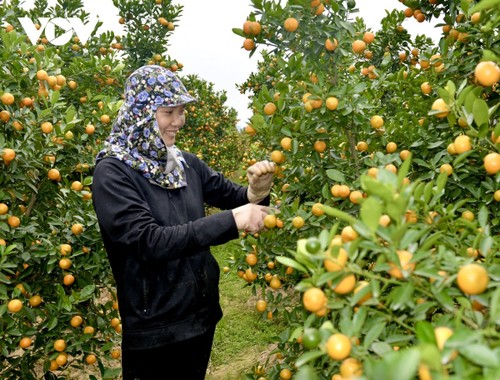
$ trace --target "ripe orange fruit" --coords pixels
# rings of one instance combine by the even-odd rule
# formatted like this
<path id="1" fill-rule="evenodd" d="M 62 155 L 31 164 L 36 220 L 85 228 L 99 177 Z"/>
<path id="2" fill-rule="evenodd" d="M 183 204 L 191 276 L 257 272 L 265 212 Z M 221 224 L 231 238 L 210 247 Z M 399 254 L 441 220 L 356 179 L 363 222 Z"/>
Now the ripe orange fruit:
<path id="1" fill-rule="evenodd" d="M 104 124 L 109 124 L 111 120 L 110 116 L 106 114 L 104 114 L 100 116 L 100 121 Z"/>
<path id="2" fill-rule="evenodd" d="M 483 86 L 492 86 L 500 80 L 500 69 L 495 62 L 491 61 L 484 61 L 479 63 L 478 63 L 475 69 L 475 76 L 477 81 Z"/>
<path id="3" fill-rule="evenodd" d="M 250 38 L 246 38 L 243 42 L 243 48 L 248 51 L 250 51 L 254 49 L 255 47 L 255 42 Z"/>
<path id="4" fill-rule="evenodd" d="M 67 255 L 72 252 L 72 248 L 70 244 L 61 244 L 60 247 L 60 252 L 63 256 Z"/>
<path id="5" fill-rule="evenodd" d="M 327 341 L 326 346 L 326 350 L 329 357 L 335 360 L 343 360 L 347 358 L 350 354 L 352 346 L 350 339 L 345 335 L 341 333 L 335 333 L 330 336 Z"/>
<path id="6" fill-rule="evenodd" d="M 95 332 L 95 328 L 92 326 L 86 326 L 83 331 L 84 335 L 85 334 L 93 335 Z"/>
<path id="7" fill-rule="evenodd" d="M 345 199 L 349 196 L 351 191 L 350 190 L 349 186 L 345 185 L 339 185 L 337 191 L 338 196 L 344 199 Z"/>
<path id="8" fill-rule="evenodd" d="M 32 342 L 31 338 L 27 337 L 24 337 L 20 340 L 19 345 L 21 348 L 25 349 L 31 346 Z"/>
<path id="9" fill-rule="evenodd" d="M 43 133 L 47 134 L 52 132 L 53 130 L 53 124 L 50 122 L 46 121 L 41 123 L 41 129 Z"/>
<path id="10" fill-rule="evenodd" d="M 244 29 L 246 32 L 244 33 L 254 36 L 258 35 L 261 31 L 261 24 L 257 21 L 253 21 L 247 20 L 244 24 Z"/>
<path id="11" fill-rule="evenodd" d="M 336 257 L 332 256 L 332 248 L 329 248 L 325 253 L 325 258 L 323 262 L 325 269 L 329 272 L 334 272 L 341 271 L 345 266 L 348 260 L 348 253 L 344 248 L 340 247 Z"/>
<path id="12" fill-rule="evenodd" d="M 500 202 L 500 190 L 499 190 L 495 191 L 495 192 L 493 197 L 495 201 Z"/>
<path id="13" fill-rule="evenodd" d="M 346 379 L 355 378 L 361 376 L 363 372 L 363 368 L 361 362 L 358 360 L 354 358 L 346 358 L 341 364 L 339 369 L 342 379 Z"/>
<path id="14" fill-rule="evenodd" d="M 38 70 L 36 74 L 36 78 L 41 81 L 46 80 L 47 80 L 48 76 L 48 75 L 47 71 L 41 69 L 39 70 Z"/>
<path id="15" fill-rule="evenodd" d="M 469 210 L 464 210 L 466 211 L 463 211 L 462 215 L 461 215 L 463 219 L 464 219 L 471 222 L 475 219 L 475 216 L 473 212 Z"/>
<path id="16" fill-rule="evenodd" d="M 305 223 L 304 219 L 300 216 L 297 216 L 292 219 L 292 224 L 295 228 L 299 229 L 303 227 Z"/>
<path id="17" fill-rule="evenodd" d="M 468 295 L 473 295 L 482 294 L 486 289 L 489 283 L 489 279 L 487 270 L 479 264 L 475 263 L 470 263 L 472 264 L 467 264 L 460 268 L 457 275 L 457 284 L 462 292 Z"/>
<path id="18" fill-rule="evenodd" d="M 389 142 L 388 144 L 387 142 L 386 149 L 387 153 L 394 153 L 397 149 L 397 144 L 394 142 Z"/>
<path id="19" fill-rule="evenodd" d="M 320 203 L 315 203 L 312 207 L 311 212 L 316 216 L 320 216 L 324 215 L 325 212 L 324 211 L 321 207 L 324 206 Z"/>
<path id="20" fill-rule="evenodd" d="M 368 44 L 373 42 L 375 38 L 375 36 L 373 32 L 367 31 L 363 34 L 363 41 Z"/>
<path id="21" fill-rule="evenodd" d="M 369 148 L 368 144 L 365 141 L 361 141 L 357 143 L 356 148 L 359 152 L 366 152 Z"/>
<path id="22" fill-rule="evenodd" d="M 87 364 L 91 365 L 96 363 L 97 359 L 95 355 L 94 354 L 90 354 L 88 355 L 87 355 L 85 360 Z"/>
<path id="23" fill-rule="evenodd" d="M 70 286 L 74 283 L 75 279 L 75 278 L 72 274 L 68 274 L 63 277 L 63 284 L 66 286 Z"/>
<path id="24" fill-rule="evenodd" d="M 453 143 L 454 150 L 456 154 L 460 154 L 471 150 L 472 148 L 471 142 L 469 136 L 465 135 L 460 135 L 455 138 L 455 139 Z"/>
<path id="25" fill-rule="evenodd" d="M 359 54 L 363 53 L 366 48 L 366 43 L 362 40 L 355 40 L 352 44 L 352 48 L 353 52 Z"/>
<path id="26" fill-rule="evenodd" d="M 397 173 L 397 169 L 395 165 L 393 164 L 387 164 L 386 166 L 385 164 L 385 169 L 394 173 L 395 174 Z"/>
<path id="27" fill-rule="evenodd" d="M 246 255 L 246 259 L 245 260 L 248 265 L 253 266 L 257 264 L 258 260 L 257 255 L 253 253 L 250 253 Z"/>
<path id="28" fill-rule="evenodd" d="M 72 263 L 70 259 L 66 258 L 61 258 L 59 262 L 59 265 L 61 269 L 66 270 L 70 268 Z"/>
<path id="29" fill-rule="evenodd" d="M 311 287 L 306 290 L 303 295 L 302 302 L 305 309 L 313 313 L 314 313 L 322 309 L 326 304 L 327 298 L 322 289 L 317 287 Z"/>
<path id="30" fill-rule="evenodd" d="M 6 123 L 7 122 L 9 121 L 11 116 L 10 112 L 6 110 L 2 110 L 1 112 L 0 110 L 0 120 Z"/>
<path id="31" fill-rule="evenodd" d="M 363 195 L 361 191 L 357 190 L 355 190 L 351 192 L 349 196 L 349 200 L 354 204 L 359 204 L 362 199 L 363 199 Z"/>
<path id="32" fill-rule="evenodd" d="M 265 216 L 263 221 L 265 228 L 270 229 L 275 228 L 277 224 L 277 217 L 273 214 L 269 214 Z"/>
<path id="33" fill-rule="evenodd" d="M 261 313 L 265 311 L 267 308 L 267 302 L 264 300 L 261 299 L 256 302 L 256 310 Z"/>
<path id="34" fill-rule="evenodd" d="M 254 127 L 250 125 L 246 125 L 245 128 L 245 133 L 251 136 L 254 136 L 256 133 L 256 131 Z"/>
<path id="35" fill-rule="evenodd" d="M 314 144 L 314 150 L 319 153 L 323 153 L 326 149 L 326 144 L 325 142 L 321 140 L 316 140 Z"/>
<path id="36" fill-rule="evenodd" d="M 422 93 L 427 95 L 431 93 L 432 91 L 432 86 L 428 83 L 430 82 L 423 82 L 420 87 L 422 92 Z"/>
<path id="37" fill-rule="evenodd" d="M 74 223 L 71 228 L 71 232 L 75 235 L 80 235 L 83 231 L 83 225 L 79 223 Z"/>
<path id="38" fill-rule="evenodd" d="M 292 377 L 292 373 L 290 369 L 286 368 L 285 368 L 281 370 L 279 375 L 281 380 L 290 380 Z"/>
<path id="39" fill-rule="evenodd" d="M 331 96 L 326 99 L 326 106 L 329 110 L 333 110 L 337 109 L 339 101 L 338 100 L 336 97 Z"/>
<path id="40" fill-rule="evenodd" d="M 113 359 L 117 359 L 120 358 L 121 354 L 121 351 L 118 349 L 114 349 L 116 350 L 112 350 L 111 349 L 110 354 Z"/>
<path id="41" fill-rule="evenodd" d="M 446 103 L 442 98 L 437 98 L 433 103 L 431 107 L 432 112 L 433 111 L 440 111 L 433 115 L 439 118 L 444 118 L 448 116 L 450 110 L 448 105 Z"/>
<path id="42" fill-rule="evenodd" d="M 347 276 L 343 277 L 341 281 L 336 284 L 332 289 L 335 293 L 340 294 L 347 294 L 353 291 L 356 285 L 356 278 L 354 274 L 348 274 Z"/>
<path id="43" fill-rule="evenodd" d="M 85 129 L 85 133 L 88 133 L 86 134 L 90 135 L 94 134 L 95 130 L 95 126 L 91 124 L 87 124 L 89 125 L 86 125 Z"/>
<path id="44" fill-rule="evenodd" d="M 9 312 L 16 313 L 20 311 L 23 307 L 23 304 L 21 300 L 17 299 L 11 299 L 7 305 L 7 308 Z"/>
<path id="45" fill-rule="evenodd" d="M 263 111 L 265 115 L 269 115 L 268 116 L 272 115 L 276 112 L 277 108 L 275 104 L 271 102 L 268 102 L 264 107 Z"/>
<path id="46" fill-rule="evenodd" d="M 292 139 L 289 137 L 283 137 L 280 142 L 281 147 L 285 150 L 290 151 L 292 147 Z"/>
<path id="47" fill-rule="evenodd" d="M 4 105 L 11 105 L 15 102 L 15 98 L 14 97 L 11 93 L 6 92 L 1 96 L 1 100 Z"/>
<path id="48" fill-rule="evenodd" d="M 281 288 L 281 280 L 276 275 L 272 277 L 272 278 L 269 282 L 269 284 L 271 288 L 276 290 Z"/>
<path id="49" fill-rule="evenodd" d="M 58 366 L 64 366 L 67 362 L 67 354 L 65 353 L 61 353 L 56 357 L 55 362 L 56 362 Z"/>
<path id="50" fill-rule="evenodd" d="M 282 164 L 285 160 L 285 156 L 282 151 L 277 150 L 273 150 L 270 155 L 270 159 L 277 164 Z"/>
<path id="51" fill-rule="evenodd" d="M 386 214 L 384 214 L 380 216 L 379 221 L 379 225 L 384 226 L 382 227 L 387 227 L 390 223 L 391 222 L 391 218 Z"/>
<path id="52" fill-rule="evenodd" d="M 5 148 L 2 153 L 2 157 L 5 163 L 6 164 L 8 165 L 11 161 L 15 159 L 16 155 L 16 153 L 13 149 L 9 148 Z"/>
<path id="53" fill-rule="evenodd" d="M 325 40 L 325 44 L 324 44 L 327 51 L 334 51 L 338 46 L 338 40 L 335 38 L 328 38 Z"/>
<path id="54" fill-rule="evenodd" d="M 393 278 L 401 279 L 406 278 L 400 268 L 406 272 L 412 272 L 415 268 L 416 264 L 410 262 L 413 256 L 413 254 L 406 250 L 398 250 L 397 255 L 399 259 L 399 265 L 395 264 L 396 263 L 389 262 L 389 266 L 391 267 L 388 272 Z"/>
<path id="55" fill-rule="evenodd" d="M 83 323 L 83 319 L 80 315 L 76 315 L 72 317 L 70 321 L 70 325 L 75 328 L 79 327 Z"/>
<path id="56" fill-rule="evenodd" d="M 284 23 L 284 29 L 288 32 L 294 32 L 298 29 L 299 23 L 300 22 L 296 19 L 292 17 L 288 18 L 287 18 Z"/>
<path id="57" fill-rule="evenodd" d="M 486 155 L 483 160 L 485 169 L 488 174 L 492 174 L 493 175 L 499 172 L 500 170 L 500 154 L 495 152 L 493 152 Z"/>
<path id="58" fill-rule="evenodd" d="M 83 188 L 83 184 L 79 181 L 73 181 L 71 185 L 71 189 L 75 191 L 81 191 Z"/>
<path id="59" fill-rule="evenodd" d="M 58 181 L 60 178 L 60 174 L 59 170 L 53 168 L 49 170 L 47 175 L 50 180 Z"/>
<path id="60" fill-rule="evenodd" d="M 366 281 L 359 281 L 357 284 L 357 285 L 354 290 L 354 294 L 356 294 L 360 291 L 367 286 L 369 286 L 369 283 Z M 357 305 L 361 305 L 371 298 L 373 293 L 369 292 L 366 294 L 363 297 L 357 301 Z"/>
<path id="61" fill-rule="evenodd" d="M 444 348 L 446 341 L 453 335 L 453 331 L 451 328 L 444 326 L 439 326 L 434 328 L 434 331 L 437 345 L 439 350 L 442 351 Z M 450 356 L 449 360 L 453 360 L 457 355 L 457 351 L 453 351 L 453 352 Z"/>
<path id="62" fill-rule="evenodd" d="M 42 300 L 40 296 L 38 295 L 34 295 L 32 296 L 31 296 L 28 302 L 33 307 L 38 307 L 42 302 Z"/>
<path id="63" fill-rule="evenodd" d="M 66 349 L 67 345 L 64 339 L 58 339 L 54 342 L 53 346 L 55 351 L 59 352 L 63 352 Z"/>
<path id="64" fill-rule="evenodd" d="M 409 156 L 410 158 L 411 152 L 408 150 L 402 150 L 399 155 L 402 160 L 406 160 Z"/>
<path id="65" fill-rule="evenodd" d="M 343 242 L 349 242 L 355 240 L 359 236 L 357 232 L 350 226 L 346 226 L 342 229 L 341 234 L 341 238 Z"/>
<path id="66" fill-rule="evenodd" d="M 377 178 L 378 174 L 378 168 L 374 167 L 370 168 L 369 168 L 367 172 L 368 175 L 373 178 Z"/>
<path id="67" fill-rule="evenodd" d="M 20 224 L 21 222 L 19 217 L 11 215 L 11 216 L 8 217 L 7 220 L 8 225 L 13 228 L 17 228 Z"/>
<path id="68" fill-rule="evenodd" d="M 442 164 L 440 168 L 440 173 L 441 173 L 445 172 L 449 177 L 453 172 L 453 167 L 449 164 Z"/>
<path id="69" fill-rule="evenodd" d="M 380 129 L 384 124 L 384 120 L 381 116 L 377 115 L 375 115 L 371 117 L 370 121 L 370 125 L 375 129 Z"/>

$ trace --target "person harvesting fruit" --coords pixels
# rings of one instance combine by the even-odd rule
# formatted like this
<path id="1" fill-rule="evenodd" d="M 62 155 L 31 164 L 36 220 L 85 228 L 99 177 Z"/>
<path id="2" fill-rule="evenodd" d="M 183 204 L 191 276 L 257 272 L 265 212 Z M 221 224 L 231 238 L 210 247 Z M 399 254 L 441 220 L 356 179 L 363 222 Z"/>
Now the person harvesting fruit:
<path id="1" fill-rule="evenodd" d="M 274 162 L 259 161 L 247 169 L 248 187 L 237 185 L 209 167 L 195 155 L 178 149 L 175 144 L 176 135 L 185 123 L 185 105 L 195 101 L 175 74 L 161 66 L 150 65 L 139 68 L 129 76 L 126 83 L 124 101 L 102 150 L 97 154 L 93 185 L 93 200 L 103 240 L 116 283 L 119 308 L 122 321 L 122 367 L 124 379 L 164 379 L 166 368 L 171 378 L 204 379 L 209 359 L 216 324 L 222 317 L 218 293 L 219 267 L 210 252 L 210 247 L 237 238 L 239 229 L 254 233 L 264 228 L 264 218 L 268 213 L 269 195 L 275 168 Z M 205 203 L 226 210 L 206 216 Z"/>

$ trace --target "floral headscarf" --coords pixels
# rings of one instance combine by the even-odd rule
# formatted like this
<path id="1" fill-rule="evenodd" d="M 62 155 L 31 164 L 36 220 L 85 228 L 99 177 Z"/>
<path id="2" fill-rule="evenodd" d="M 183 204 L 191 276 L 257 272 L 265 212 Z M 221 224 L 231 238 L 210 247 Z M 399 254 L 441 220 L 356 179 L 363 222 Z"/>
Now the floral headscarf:
<path id="1" fill-rule="evenodd" d="M 151 182 L 160 186 L 170 189 L 186 186 L 184 167 L 185 162 L 180 150 L 175 146 L 167 148 L 161 136 L 155 116 L 158 107 L 174 107 L 196 101 L 188 92 L 177 76 L 169 70 L 161 66 L 155 65 L 146 65 L 133 72 L 126 81 L 124 102 L 119 111 L 110 134 L 104 143 L 104 149 L 98 153 L 96 161 L 108 156 L 118 159 L 140 173 Z"/>

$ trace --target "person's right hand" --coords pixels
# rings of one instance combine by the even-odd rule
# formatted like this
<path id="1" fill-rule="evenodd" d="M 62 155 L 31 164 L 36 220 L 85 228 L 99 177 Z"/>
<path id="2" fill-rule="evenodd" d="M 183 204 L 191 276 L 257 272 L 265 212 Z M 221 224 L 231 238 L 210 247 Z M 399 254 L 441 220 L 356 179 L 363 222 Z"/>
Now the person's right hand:
<path id="1" fill-rule="evenodd" d="M 250 233 L 256 233 L 264 228 L 264 223 L 263 221 L 265 217 L 269 212 L 269 207 L 250 203 L 245 205 L 238 207 L 232 210 L 233 216 L 235 220 L 238 230 L 242 230 L 246 231 Z"/>

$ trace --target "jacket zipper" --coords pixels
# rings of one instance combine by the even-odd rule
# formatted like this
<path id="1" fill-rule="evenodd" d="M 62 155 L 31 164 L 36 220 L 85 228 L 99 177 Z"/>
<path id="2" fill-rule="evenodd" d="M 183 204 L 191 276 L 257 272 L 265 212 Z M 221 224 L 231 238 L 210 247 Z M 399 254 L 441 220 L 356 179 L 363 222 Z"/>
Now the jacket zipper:
<path id="1" fill-rule="evenodd" d="M 148 298 L 149 288 L 148 284 L 147 279 L 143 279 L 143 312 L 144 314 L 148 314 Z"/>

